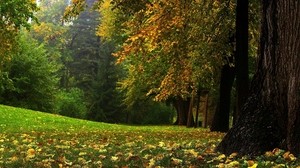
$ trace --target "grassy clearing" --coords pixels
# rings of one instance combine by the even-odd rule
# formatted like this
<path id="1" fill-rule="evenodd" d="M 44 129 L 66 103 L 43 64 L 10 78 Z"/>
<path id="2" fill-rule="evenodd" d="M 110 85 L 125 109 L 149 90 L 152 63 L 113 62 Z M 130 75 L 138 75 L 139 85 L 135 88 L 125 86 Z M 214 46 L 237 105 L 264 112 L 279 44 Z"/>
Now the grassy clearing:
<path id="1" fill-rule="evenodd" d="M 227 157 L 219 153 L 214 153 L 214 148 L 224 135 L 217 133 L 211 133 L 205 129 L 188 129 L 184 127 L 170 126 L 127 126 L 123 125 L 99 123 L 80 120 L 23 109 L 4 106 L 0 106 L 0 167 L 121 167 L 125 168 L 130 167 L 252 167 L 296 167 L 300 162 L 292 155 L 287 152 L 278 149 L 256 158 L 252 159 L 246 157 L 242 158 L 238 158 L 233 154 Z"/>

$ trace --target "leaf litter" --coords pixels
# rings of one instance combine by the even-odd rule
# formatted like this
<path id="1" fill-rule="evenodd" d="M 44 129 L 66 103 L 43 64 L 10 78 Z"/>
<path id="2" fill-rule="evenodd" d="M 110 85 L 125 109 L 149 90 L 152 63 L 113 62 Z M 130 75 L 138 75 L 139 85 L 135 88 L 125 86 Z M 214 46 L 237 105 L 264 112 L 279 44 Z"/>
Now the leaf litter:
<path id="1" fill-rule="evenodd" d="M 131 131 L 113 130 L 105 131 L 101 130 L 97 131 L 66 132 L 37 132 L 35 131 L 27 133 L 10 133 L 0 134 L 0 166 L 3 167 L 96 167 L 147 167 L 151 168 L 160 167 L 187 167 L 191 168 L 196 167 L 248 167 L 252 168 L 261 167 L 296 167 L 300 162 L 293 154 L 279 149 L 267 152 L 263 155 L 256 158 L 238 158 L 236 152 L 228 156 L 215 152 L 214 149 L 221 140 L 224 134 L 219 133 L 211 133 L 204 129 L 177 129 L 164 131 L 163 127 L 159 130 L 150 130 L 136 129 Z"/>

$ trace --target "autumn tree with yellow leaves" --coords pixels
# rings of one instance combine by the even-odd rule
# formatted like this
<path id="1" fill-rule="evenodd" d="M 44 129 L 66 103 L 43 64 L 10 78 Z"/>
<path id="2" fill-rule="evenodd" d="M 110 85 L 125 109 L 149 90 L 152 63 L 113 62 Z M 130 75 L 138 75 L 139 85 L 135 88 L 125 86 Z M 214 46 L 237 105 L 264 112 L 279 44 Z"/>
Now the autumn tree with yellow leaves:
<path id="1" fill-rule="evenodd" d="M 187 125 L 187 115 L 191 98 L 203 89 L 212 88 L 217 75 L 217 68 L 223 64 L 223 56 L 225 52 L 228 55 L 233 52 L 231 46 L 227 44 L 227 37 L 230 31 L 233 26 L 233 22 L 228 19 L 232 15 L 223 15 L 225 8 L 232 7 L 217 1 L 195 1 L 173 0 L 171 1 L 142 1 L 145 6 L 128 6 L 129 1 L 123 1 L 112 3 L 109 1 L 104 1 L 100 7 L 104 19 L 99 28 L 98 34 L 105 37 L 118 34 L 123 40 L 119 49 L 114 55 L 118 58 L 118 62 L 124 65 L 128 72 L 127 78 L 120 82 L 121 88 L 126 91 L 126 95 L 125 102 L 129 105 L 138 100 L 138 96 L 151 98 L 157 101 L 172 101 L 178 113 L 178 123 L 181 125 Z M 114 25 L 120 21 L 123 23 Z M 217 49 L 222 50 L 220 53 Z"/>

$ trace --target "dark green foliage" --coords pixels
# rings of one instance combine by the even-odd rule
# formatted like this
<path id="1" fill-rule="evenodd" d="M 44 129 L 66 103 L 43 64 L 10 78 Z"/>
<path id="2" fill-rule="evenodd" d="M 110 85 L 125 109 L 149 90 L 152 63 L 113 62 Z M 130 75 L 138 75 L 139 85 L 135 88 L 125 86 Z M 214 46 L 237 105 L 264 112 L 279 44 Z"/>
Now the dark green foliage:
<path id="1" fill-rule="evenodd" d="M 100 51 L 100 58 L 98 61 L 97 73 L 95 74 L 94 79 L 91 83 L 91 88 L 88 93 L 91 99 L 90 102 L 90 107 L 88 117 L 89 119 L 99 121 L 114 123 L 115 122 L 119 123 L 121 122 L 125 122 L 125 115 L 124 108 L 122 104 L 122 96 L 120 92 L 116 89 L 117 81 L 121 74 L 121 70 L 120 67 L 115 65 L 115 58 L 111 54 L 114 48 L 112 43 L 102 43 Z"/>
<path id="2" fill-rule="evenodd" d="M 69 79 L 73 79 L 73 82 L 70 81 L 71 86 L 79 88 L 83 91 L 88 108 L 87 117 L 90 120 L 115 123 L 116 122 L 125 122 L 125 114 L 121 105 L 121 96 L 115 88 L 119 76 L 120 70 L 115 64 L 115 59 L 111 54 L 114 50 L 114 44 L 102 42 L 100 38 L 96 36 L 95 31 L 98 26 L 100 17 L 98 12 L 93 11 L 89 8 L 78 16 L 78 19 L 74 20 L 73 24 L 70 28 L 69 32 L 71 36 L 69 46 L 70 54 L 72 58 L 65 62 L 66 69 L 69 69 Z M 89 7 L 95 1 L 88 1 Z"/>
<path id="3" fill-rule="evenodd" d="M 19 36 L 18 43 L 18 47 L 13 56 L 11 60 L 10 64 L 7 68 L 3 73 L 7 84 L 2 85 L 2 92 L 0 96 L 0 102 L 4 104 L 27 108 L 49 112 L 53 110 L 56 91 L 57 93 L 57 87 L 56 89 L 58 79 L 55 74 L 57 72 L 58 68 L 55 63 L 51 62 L 48 58 L 49 57 L 43 45 L 40 45 L 35 41 L 26 35 L 24 34 Z"/>
<path id="4" fill-rule="evenodd" d="M 84 94 L 80 89 L 76 88 L 73 88 L 69 90 L 61 90 L 57 95 L 56 112 L 62 115 L 71 117 L 80 118 L 84 119 L 86 117 L 86 113 L 87 109 L 86 104 L 84 100 Z"/>
<path id="5" fill-rule="evenodd" d="M 150 125 L 159 124 L 171 124 L 173 121 L 175 110 L 169 106 L 165 105 L 164 103 L 156 102 L 149 100 L 144 100 L 146 101 L 141 101 L 137 103 L 134 104 L 132 108 L 128 114 L 128 123 L 135 124 L 152 124 Z"/>

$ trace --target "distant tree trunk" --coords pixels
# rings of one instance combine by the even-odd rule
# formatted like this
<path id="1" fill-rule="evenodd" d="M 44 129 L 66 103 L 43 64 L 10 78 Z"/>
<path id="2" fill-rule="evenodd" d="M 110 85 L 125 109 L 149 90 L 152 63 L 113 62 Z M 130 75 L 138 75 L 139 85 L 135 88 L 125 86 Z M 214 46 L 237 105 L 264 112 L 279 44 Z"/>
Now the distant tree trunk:
<path id="1" fill-rule="evenodd" d="M 176 98 L 173 103 L 177 113 L 177 119 L 175 123 L 175 124 L 180 125 L 187 125 L 188 112 L 189 110 L 190 99 L 185 100 L 181 98 Z"/>
<path id="2" fill-rule="evenodd" d="M 248 68 L 248 4 L 249 4 L 248 0 L 237 0 L 236 15 L 236 47 L 235 60 L 236 72 L 236 76 L 237 106 L 235 119 L 240 115 L 242 106 L 246 101 L 248 94 L 249 85 Z"/>
<path id="3" fill-rule="evenodd" d="M 237 122 L 224 138 L 217 148 L 221 153 L 230 154 L 237 151 L 240 155 L 256 155 L 268 150 L 278 147 L 288 150 L 296 154 L 300 154 L 300 61 L 300 1 L 296 0 L 262 0 L 263 5 L 262 24 L 262 28 L 258 68 L 251 85 L 250 94 L 245 105 L 242 109 L 243 114 L 239 118 Z"/>
<path id="4" fill-rule="evenodd" d="M 201 100 L 201 91 L 198 91 L 197 95 L 197 99 L 196 97 L 197 101 L 196 114 L 195 119 L 194 128 L 197 128 L 199 125 L 199 111 Z"/>
<path id="5" fill-rule="evenodd" d="M 193 94 L 192 97 L 190 99 L 189 107 L 188 112 L 187 125 L 185 126 L 189 127 L 193 127 L 194 123 L 195 123 L 193 115 L 193 111 L 194 101 L 195 96 Z"/>
<path id="6" fill-rule="evenodd" d="M 230 108 L 231 92 L 234 79 L 235 76 L 234 67 L 232 67 L 228 64 L 224 64 L 221 71 L 220 92 L 219 99 L 217 107 L 214 116 L 212 124 L 210 130 L 213 131 L 227 132 L 229 129 L 229 120 Z"/>

